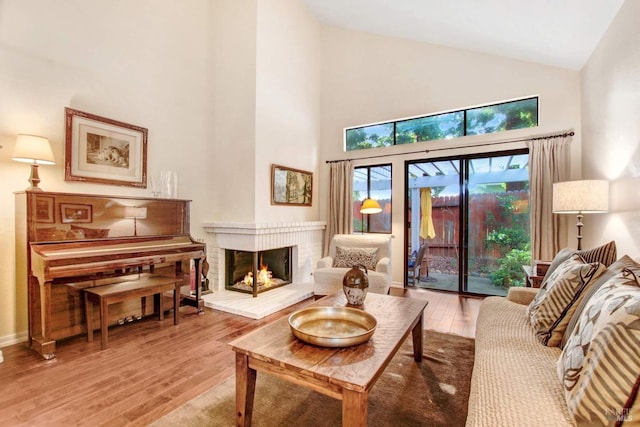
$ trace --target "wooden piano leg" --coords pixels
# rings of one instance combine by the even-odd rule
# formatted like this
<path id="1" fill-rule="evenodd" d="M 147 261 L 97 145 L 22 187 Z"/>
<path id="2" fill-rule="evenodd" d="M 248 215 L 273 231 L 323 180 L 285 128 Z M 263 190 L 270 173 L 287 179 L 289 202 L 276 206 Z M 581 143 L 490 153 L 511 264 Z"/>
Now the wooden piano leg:
<path id="1" fill-rule="evenodd" d="M 37 329 L 31 341 L 31 347 L 46 359 L 49 360 L 55 358 L 55 351 L 56 341 L 51 338 L 51 282 L 40 283 L 38 280 L 39 286 L 40 309 L 38 313 L 34 313 L 35 315 L 39 314 L 39 319 L 37 319 L 36 323 L 39 328 L 39 334 Z"/>

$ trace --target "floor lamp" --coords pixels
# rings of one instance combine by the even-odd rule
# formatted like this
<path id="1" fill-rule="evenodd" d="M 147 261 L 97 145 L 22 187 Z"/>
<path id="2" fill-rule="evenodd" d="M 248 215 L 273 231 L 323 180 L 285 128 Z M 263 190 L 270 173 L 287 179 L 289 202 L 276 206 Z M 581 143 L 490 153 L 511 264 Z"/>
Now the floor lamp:
<path id="1" fill-rule="evenodd" d="M 364 215 L 376 214 L 382 212 L 382 209 L 380 205 L 376 200 L 370 198 L 366 198 L 362 203 L 360 211 L 362 215 L 362 234 L 364 234 Z M 368 231 L 368 226 L 367 229 Z"/>
<path id="2" fill-rule="evenodd" d="M 583 214 L 588 213 L 604 213 L 608 211 L 608 204 L 609 182 L 604 180 L 580 180 L 576 181 L 557 182 L 553 184 L 553 213 L 562 214 L 577 214 L 577 249 L 581 251 L 582 247 L 581 241 L 582 239 L 581 229 L 583 225 Z"/>

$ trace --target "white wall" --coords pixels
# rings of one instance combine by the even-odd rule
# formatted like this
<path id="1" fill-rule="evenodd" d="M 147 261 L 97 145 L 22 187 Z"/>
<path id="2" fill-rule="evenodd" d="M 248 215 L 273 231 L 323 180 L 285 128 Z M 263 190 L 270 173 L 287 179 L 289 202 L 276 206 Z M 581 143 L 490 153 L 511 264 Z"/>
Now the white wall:
<path id="1" fill-rule="evenodd" d="M 0 0 L 0 145 L 5 146 L 0 151 L 0 203 L 3 207 L 0 211 L 0 345 L 26 337 L 26 289 L 15 289 L 14 216 L 14 192 L 28 187 L 29 165 L 10 160 L 17 133 L 32 133 L 50 138 L 57 165 L 39 167 L 44 190 L 142 196 L 151 195 L 147 190 L 102 185 L 64 182 L 64 108 L 69 107 L 148 128 L 148 172 L 153 175 L 165 169 L 179 172 L 179 198 L 193 199 L 191 215 L 193 237 L 205 237 L 200 226 L 212 200 L 207 196 L 206 159 L 213 158 L 210 123 L 213 96 L 208 71 L 211 66 L 210 30 L 212 23 L 211 1 L 137 0 L 133 1 L 95 0 L 87 3 L 70 0 Z"/>
<path id="2" fill-rule="evenodd" d="M 255 192 L 256 208 L 255 215 L 256 223 L 317 220 L 319 210 L 318 187 L 321 183 L 317 179 L 320 109 L 320 25 L 297 0 L 271 0 L 258 3 L 257 41 L 256 109 Z M 272 163 L 312 172 L 315 178 L 311 207 L 271 206 L 270 181 Z"/>
<path id="3" fill-rule="evenodd" d="M 149 128 L 148 169 L 152 176 L 163 170 L 176 170 L 179 177 L 179 197 L 193 200 L 191 207 L 191 235 L 204 239 L 204 221 L 226 222 L 292 222 L 318 219 L 317 145 L 319 140 L 320 26 L 296 0 L 275 0 L 263 3 L 256 0 L 97 0 L 79 2 L 74 0 L 0 0 L 0 145 L 5 146 L 0 151 L 0 202 L 5 208 L 0 211 L 0 346 L 26 337 L 26 289 L 15 289 L 14 212 L 14 192 L 28 187 L 29 166 L 10 160 L 17 133 L 32 133 L 50 138 L 58 165 L 39 168 L 44 190 L 142 196 L 150 195 L 150 191 L 111 186 L 64 182 L 64 106 Z M 270 207 L 270 163 L 278 163 L 316 173 L 313 207 Z"/>
<path id="4" fill-rule="evenodd" d="M 277 164 L 313 172 L 317 178 L 317 147 L 319 138 L 320 36 L 320 25 L 297 0 L 271 0 L 267 2 L 252 0 L 219 0 L 219 18 L 215 39 L 215 88 L 214 141 L 220 148 L 218 157 L 210 165 L 211 182 L 222 183 L 214 186 L 215 201 L 208 220 L 220 222 L 259 223 L 315 220 L 318 216 L 318 182 L 315 186 L 312 207 L 293 207 L 271 206 L 271 164 Z"/>
<path id="5" fill-rule="evenodd" d="M 576 132 L 572 146 L 573 173 L 579 173 L 581 119 L 580 114 L 580 80 L 578 72 L 499 57 L 342 29 L 323 27 L 322 53 L 322 117 L 320 162 L 320 179 L 326 183 L 328 179 L 328 167 L 324 161 L 384 154 L 410 153 L 414 151 L 516 138 L 536 134 L 543 134 L 572 129 Z M 521 97 L 537 94 L 540 98 L 539 128 L 506 132 L 487 136 L 471 137 L 347 153 L 343 152 L 343 128 L 352 126 L 426 114 Z M 355 165 L 379 164 L 392 160 L 393 176 L 392 188 L 393 194 L 392 232 L 394 236 L 392 268 L 394 285 L 401 286 L 403 280 L 404 246 L 404 161 L 408 159 L 426 159 L 473 152 L 486 152 L 497 147 L 472 147 L 467 149 L 442 151 L 430 154 L 410 154 L 382 159 L 356 160 Z M 322 185 L 319 200 L 327 200 L 327 185 Z M 525 148 L 522 143 L 505 145 L 499 148 Z M 321 207 L 320 217 L 326 220 L 326 205 Z"/>
<path id="6" fill-rule="evenodd" d="M 610 213 L 600 215 L 585 215 L 583 231 L 585 246 L 589 247 L 615 239 L 619 256 L 626 254 L 636 257 L 640 254 L 640 194 L 639 190 L 640 178 L 640 35 L 638 29 L 638 17 L 640 13 L 640 1 L 626 1 L 603 38 L 582 71 L 583 172 L 585 178 L 610 179 Z"/>
<path id="7" fill-rule="evenodd" d="M 202 183 L 202 188 L 207 188 L 212 197 L 211 209 L 205 219 L 209 220 L 214 219 L 241 222 L 253 222 L 255 209 L 255 188 L 253 184 L 255 179 L 256 109 L 256 15 L 257 11 L 256 0 L 215 0 L 216 8 L 214 16 L 213 35 L 214 45 L 211 53 L 215 59 L 213 64 L 204 71 L 212 77 L 214 87 L 212 103 L 214 108 L 212 116 L 207 118 L 212 123 L 213 131 L 208 137 L 207 144 L 214 148 L 214 155 L 201 161 L 208 172 L 208 179 Z"/>

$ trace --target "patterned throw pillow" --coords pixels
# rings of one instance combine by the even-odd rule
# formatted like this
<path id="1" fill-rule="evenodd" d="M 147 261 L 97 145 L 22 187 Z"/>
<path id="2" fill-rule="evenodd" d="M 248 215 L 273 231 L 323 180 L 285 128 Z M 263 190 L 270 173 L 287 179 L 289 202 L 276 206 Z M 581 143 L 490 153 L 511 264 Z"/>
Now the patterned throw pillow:
<path id="1" fill-rule="evenodd" d="M 539 292 L 528 307 L 528 313 L 530 321 L 538 339 L 547 346 L 558 346 L 561 340 L 568 323 L 584 291 L 594 279 L 605 271 L 606 267 L 599 263 L 586 263 L 579 255 L 575 254 L 558 266 L 552 274 L 543 284 Z"/>
<path id="2" fill-rule="evenodd" d="M 369 270 L 375 271 L 378 255 L 379 248 L 348 248 L 336 246 L 336 256 L 332 267 L 345 267 L 350 268 L 358 264 L 365 266 Z"/>
<path id="3" fill-rule="evenodd" d="M 636 401 L 640 379 L 640 305 L 640 285 L 636 276 L 628 269 L 612 278 L 599 289 L 588 302 L 558 361 L 557 369 L 558 375 L 563 384 L 565 397 L 569 411 L 577 425 L 618 425 L 623 422 L 637 423 L 640 419 L 640 402 Z"/>
<path id="4" fill-rule="evenodd" d="M 627 255 L 625 255 L 619 259 L 607 268 L 607 270 L 597 278 L 593 280 L 593 282 L 584 292 L 582 300 L 579 304 L 576 304 L 576 309 L 571 318 L 564 333 L 562 340 L 560 344 L 560 348 L 564 348 L 568 339 L 581 315 L 584 308 L 594 293 L 600 289 L 600 287 L 613 277 L 620 273 L 625 269 L 632 271 L 635 275 L 640 275 L 640 264 Z"/>

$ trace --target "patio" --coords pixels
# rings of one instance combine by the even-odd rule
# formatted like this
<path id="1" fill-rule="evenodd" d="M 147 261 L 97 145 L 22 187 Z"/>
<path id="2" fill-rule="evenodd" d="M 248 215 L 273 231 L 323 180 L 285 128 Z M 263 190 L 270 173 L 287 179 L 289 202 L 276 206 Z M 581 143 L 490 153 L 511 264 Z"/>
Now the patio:
<path id="1" fill-rule="evenodd" d="M 428 277 L 422 276 L 418 282 L 414 287 L 416 287 L 433 290 L 442 290 L 456 292 L 458 291 L 458 274 L 450 274 L 431 272 Z M 490 279 L 477 276 L 468 276 L 467 283 L 468 286 L 467 291 L 471 293 L 485 295 L 490 295 L 507 296 L 507 288 L 499 287 L 495 286 L 491 283 Z"/>

